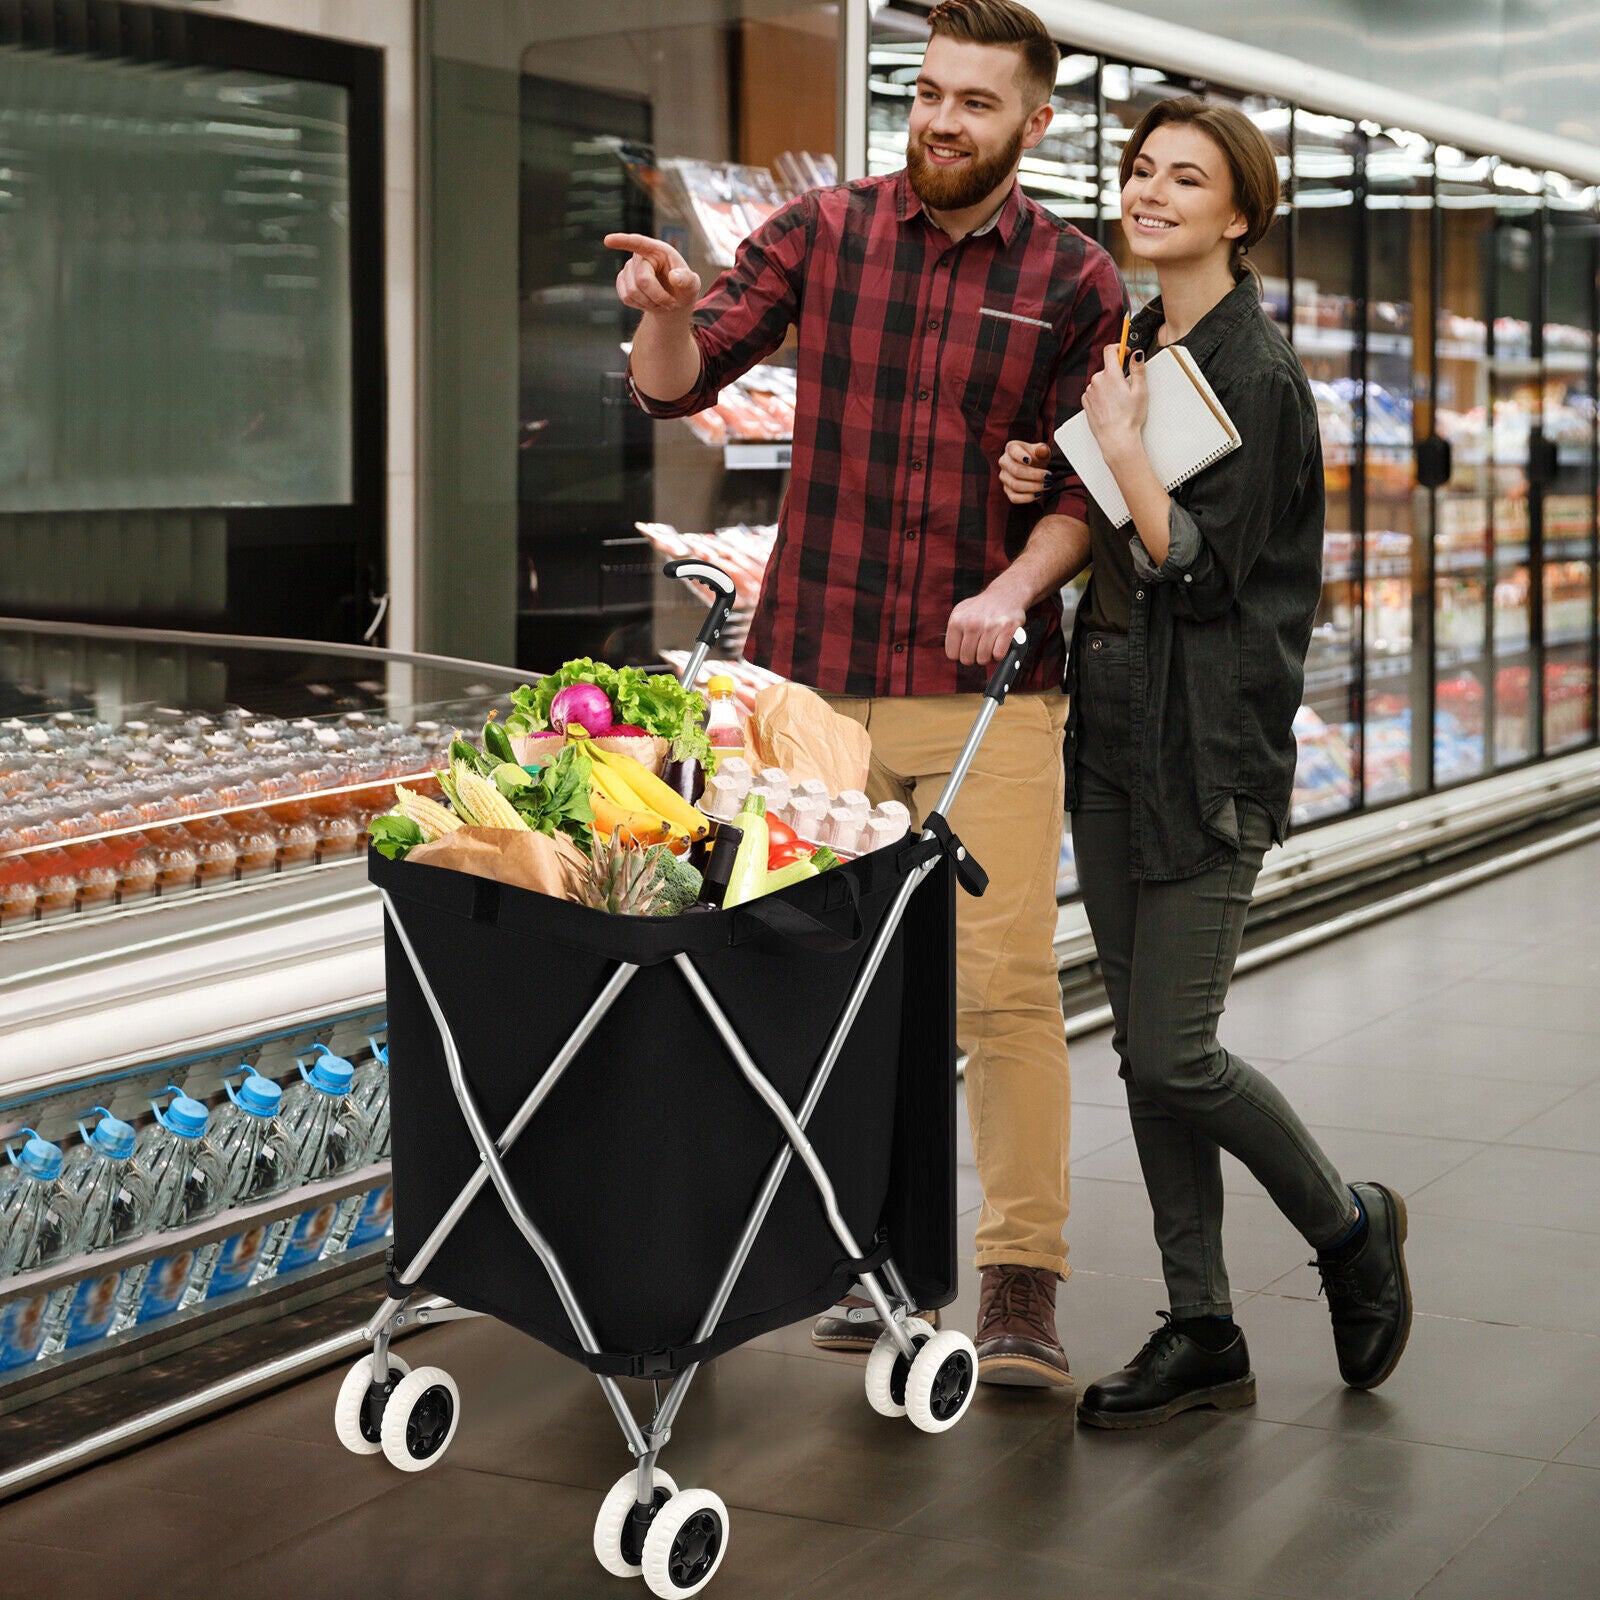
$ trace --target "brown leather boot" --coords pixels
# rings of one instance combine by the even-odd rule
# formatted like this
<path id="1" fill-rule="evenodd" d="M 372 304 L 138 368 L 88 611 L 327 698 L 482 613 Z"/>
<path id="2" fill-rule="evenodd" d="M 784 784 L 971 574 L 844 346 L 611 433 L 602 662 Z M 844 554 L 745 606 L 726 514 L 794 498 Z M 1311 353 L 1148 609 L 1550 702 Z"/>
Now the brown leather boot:
<path id="1" fill-rule="evenodd" d="M 1008 1264 L 982 1268 L 976 1340 L 979 1381 L 987 1384 L 1027 1387 L 1064 1387 L 1073 1384 L 1067 1358 L 1057 1334 L 1055 1301 L 1058 1276 L 1052 1271 Z"/>
<path id="2" fill-rule="evenodd" d="M 848 1295 L 818 1319 L 813 1327 L 812 1342 L 819 1348 L 843 1352 L 870 1353 L 886 1329 L 870 1301 L 858 1295 Z M 923 1310 L 911 1313 L 926 1322 L 937 1331 L 942 1324 L 938 1310 Z"/>

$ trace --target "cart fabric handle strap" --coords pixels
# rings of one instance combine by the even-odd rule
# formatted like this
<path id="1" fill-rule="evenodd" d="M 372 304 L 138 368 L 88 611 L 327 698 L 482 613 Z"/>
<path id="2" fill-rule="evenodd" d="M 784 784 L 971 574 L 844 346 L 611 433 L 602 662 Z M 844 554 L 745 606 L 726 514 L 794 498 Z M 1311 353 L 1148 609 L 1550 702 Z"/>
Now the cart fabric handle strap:
<path id="1" fill-rule="evenodd" d="M 859 944 L 866 930 L 860 907 L 860 885 L 856 874 L 841 866 L 825 875 L 830 891 L 835 883 L 842 885 L 844 899 L 839 908 L 849 904 L 852 930 L 848 936 L 811 913 L 777 896 L 760 897 L 736 908 L 736 929 L 739 918 L 760 924 L 766 930 L 792 942 L 830 954 L 846 952 Z M 736 931 L 732 943 L 742 943 L 742 935 Z"/>
<path id="2" fill-rule="evenodd" d="M 945 818 L 936 809 L 923 822 L 923 828 L 937 840 L 940 848 L 953 862 L 958 881 L 965 892 L 974 897 L 982 897 L 989 884 L 988 874 L 968 852 Z"/>

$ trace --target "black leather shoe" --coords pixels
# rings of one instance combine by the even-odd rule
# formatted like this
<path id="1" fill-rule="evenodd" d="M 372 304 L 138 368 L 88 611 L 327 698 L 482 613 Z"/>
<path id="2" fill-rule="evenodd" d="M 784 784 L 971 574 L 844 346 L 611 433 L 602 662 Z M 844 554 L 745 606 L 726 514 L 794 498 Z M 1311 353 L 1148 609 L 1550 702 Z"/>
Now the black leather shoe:
<path id="1" fill-rule="evenodd" d="M 1129 1365 L 1089 1386 L 1078 1403 L 1077 1415 L 1079 1422 L 1107 1429 L 1134 1429 L 1156 1426 L 1189 1409 L 1211 1406 L 1220 1410 L 1245 1407 L 1256 1403 L 1256 1385 L 1242 1331 L 1225 1350 L 1210 1353 L 1172 1325 L 1169 1313 L 1162 1312 L 1163 1323 Z"/>
<path id="2" fill-rule="evenodd" d="M 1408 1226 L 1404 1200 L 1383 1185 L 1362 1183 L 1351 1186 L 1365 1211 L 1368 1224 L 1366 1239 L 1354 1257 L 1347 1261 L 1319 1256 L 1316 1261 L 1330 1309 L 1339 1370 L 1346 1385 L 1364 1390 L 1377 1387 L 1392 1374 L 1406 1347 L 1412 1320 L 1412 1296 L 1403 1253 Z"/>

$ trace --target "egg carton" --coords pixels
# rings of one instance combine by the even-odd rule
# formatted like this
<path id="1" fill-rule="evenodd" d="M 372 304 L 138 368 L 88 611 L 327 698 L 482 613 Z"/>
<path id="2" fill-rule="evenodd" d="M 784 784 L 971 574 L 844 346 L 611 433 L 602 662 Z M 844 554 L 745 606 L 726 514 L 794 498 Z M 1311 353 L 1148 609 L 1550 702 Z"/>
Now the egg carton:
<path id="1" fill-rule="evenodd" d="M 781 768 L 769 767 L 756 772 L 743 757 L 731 757 L 721 762 L 700 803 L 707 814 L 720 821 L 734 822 L 749 795 L 758 793 L 766 802 L 767 815 L 785 822 L 807 843 L 828 847 L 842 857 L 862 855 L 895 843 L 906 835 L 910 826 L 909 808 L 893 800 L 874 805 L 858 789 L 831 796 L 826 785 L 817 779 L 792 780 Z"/>

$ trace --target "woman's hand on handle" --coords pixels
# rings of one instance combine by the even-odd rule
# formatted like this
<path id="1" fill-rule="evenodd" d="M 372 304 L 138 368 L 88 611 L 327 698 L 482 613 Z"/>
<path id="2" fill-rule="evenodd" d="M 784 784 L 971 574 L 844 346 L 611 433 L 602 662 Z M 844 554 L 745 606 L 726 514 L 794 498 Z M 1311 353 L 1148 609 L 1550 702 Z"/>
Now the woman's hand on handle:
<path id="1" fill-rule="evenodd" d="M 638 234 L 612 233 L 605 237 L 604 243 L 608 248 L 631 253 L 616 278 L 617 293 L 622 303 L 634 310 L 647 313 L 687 313 L 692 311 L 701 294 L 701 281 L 676 249 L 662 241 Z"/>
<path id="2" fill-rule="evenodd" d="M 1048 469 L 1052 449 L 1047 442 L 1031 443 L 1020 440 L 1010 440 L 1006 445 L 999 461 L 999 477 L 1008 500 L 1017 505 L 1031 504 L 1051 486 L 1051 476 Z"/>

